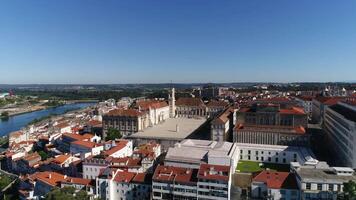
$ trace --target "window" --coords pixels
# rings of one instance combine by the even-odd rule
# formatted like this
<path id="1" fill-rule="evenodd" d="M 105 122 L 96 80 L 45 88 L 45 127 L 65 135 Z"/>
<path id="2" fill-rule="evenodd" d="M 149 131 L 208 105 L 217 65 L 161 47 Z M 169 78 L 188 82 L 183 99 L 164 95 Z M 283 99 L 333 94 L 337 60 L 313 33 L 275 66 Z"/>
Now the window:
<path id="1" fill-rule="evenodd" d="M 328 187 L 329 192 L 330 191 L 333 191 L 334 185 L 333 184 L 329 184 Z"/>
<path id="2" fill-rule="evenodd" d="M 283 159 L 283 163 L 286 163 L 286 159 L 284 157 Z"/>
<path id="3" fill-rule="evenodd" d="M 251 152 L 252 151 L 248 150 L 248 154 L 251 154 Z"/>
<path id="4" fill-rule="evenodd" d="M 317 184 L 317 190 L 320 190 L 321 192 L 322 188 L 322 184 Z"/>
<path id="5" fill-rule="evenodd" d="M 309 190 L 311 189 L 311 183 L 306 183 L 306 189 Z"/>
<path id="6" fill-rule="evenodd" d="M 275 158 L 275 162 L 278 163 L 278 158 Z"/>

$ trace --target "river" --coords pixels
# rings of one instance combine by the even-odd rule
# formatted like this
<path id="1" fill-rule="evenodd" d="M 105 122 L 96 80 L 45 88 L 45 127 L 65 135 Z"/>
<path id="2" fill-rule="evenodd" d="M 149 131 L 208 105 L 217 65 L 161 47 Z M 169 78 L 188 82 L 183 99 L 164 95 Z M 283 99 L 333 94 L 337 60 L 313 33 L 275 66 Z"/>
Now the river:
<path id="1" fill-rule="evenodd" d="M 6 135 L 13 131 L 19 130 L 24 127 L 30 122 L 36 119 L 54 114 L 60 115 L 65 113 L 69 111 L 76 110 L 88 107 L 95 104 L 96 103 L 89 102 L 85 102 L 87 103 L 80 103 L 68 104 L 61 106 L 46 109 L 18 115 L 12 116 L 5 120 L 0 120 L 0 136 Z"/>

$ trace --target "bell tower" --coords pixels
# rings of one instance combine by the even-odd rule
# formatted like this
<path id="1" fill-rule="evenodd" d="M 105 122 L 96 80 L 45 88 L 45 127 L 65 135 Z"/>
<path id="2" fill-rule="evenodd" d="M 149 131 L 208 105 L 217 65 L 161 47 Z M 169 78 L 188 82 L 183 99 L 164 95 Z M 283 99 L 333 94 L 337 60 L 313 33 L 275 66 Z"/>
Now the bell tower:
<path id="1" fill-rule="evenodd" d="M 170 118 L 174 118 L 176 114 L 175 113 L 176 109 L 175 102 L 175 88 L 172 87 L 170 92 L 169 99 L 169 112 Z"/>

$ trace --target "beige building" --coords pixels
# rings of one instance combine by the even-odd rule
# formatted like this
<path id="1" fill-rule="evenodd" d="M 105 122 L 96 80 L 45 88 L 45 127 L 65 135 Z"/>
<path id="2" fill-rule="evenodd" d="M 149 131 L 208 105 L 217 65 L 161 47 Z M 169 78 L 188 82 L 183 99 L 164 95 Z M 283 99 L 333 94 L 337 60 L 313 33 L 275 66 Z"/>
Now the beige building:
<path id="1" fill-rule="evenodd" d="M 121 134 L 125 136 L 130 135 L 133 133 L 140 131 L 149 126 L 149 121 L 147 115 L 143 112 L 133 109 L 117 109 L 109 112 L 103 116 L 103 136 L 105 140 L 105 138 L 109 129 L 112 128 L 119 130 Z"/>

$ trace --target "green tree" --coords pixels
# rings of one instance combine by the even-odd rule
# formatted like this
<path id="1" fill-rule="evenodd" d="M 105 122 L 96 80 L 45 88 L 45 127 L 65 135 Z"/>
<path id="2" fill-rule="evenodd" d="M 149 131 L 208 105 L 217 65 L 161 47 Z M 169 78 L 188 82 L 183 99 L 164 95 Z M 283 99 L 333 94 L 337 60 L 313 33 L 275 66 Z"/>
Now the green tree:
<path id="1" fill-rule="evenodd" d="M 4 118 L 5 118 L 9 117 L 9 113 L 6 111 L 5 111 L 1 113 L 1 117 Z"/>
<path id="2" fill-rule="evenodd" d="M 109 128 L 107 134 L 106 138 L 104 139 L 109 140 L 111 140 L 120 139 L 122 136 L 119 130 L 113 128 Z"/>
<path id="3" fill-rule="evenodd" d="M 69 200 L 89 200 L 89 196 L 86 191 L 82 190 L 81 190 L 77 192 L 76 193 L 75 188 L 71 187 L 65 187 L 61 188 L 56 188 L 54 189 L 45 196 L 45 199 L 48 200 L 64 200 L 62 199 Z"/>
<path id="4" fill-rule="evenodd" d="M 38 153 L 41 157 L 41 159 L 42 161 L 48 159 L 48 157 L 49 157 L 47 153 L 43 151 L 39 151 Z"/>
<path id="5" fill-rule="evenodd" d="M 350 181 L 343 184 L 344 188 L 343 186 L 343 192 L 338 198 L 338 199 L 343 200 L 355 200 L 356 198 L 356 182 L 350 180 Z"/>

